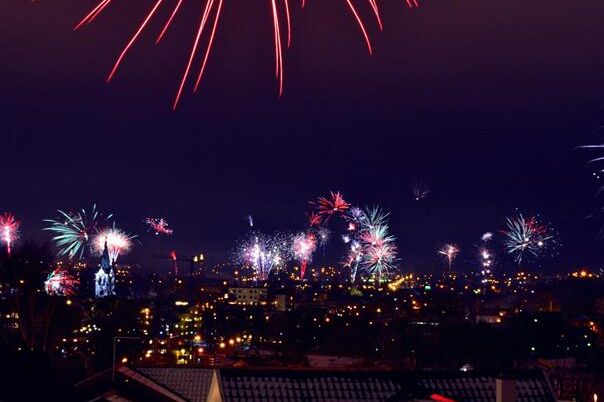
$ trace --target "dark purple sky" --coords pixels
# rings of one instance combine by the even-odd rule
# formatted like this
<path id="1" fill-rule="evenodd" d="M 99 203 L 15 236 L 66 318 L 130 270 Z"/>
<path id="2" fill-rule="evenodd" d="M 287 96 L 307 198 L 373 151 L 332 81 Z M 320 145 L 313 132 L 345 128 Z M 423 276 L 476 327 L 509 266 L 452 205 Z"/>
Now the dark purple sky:
<path id="1" fill-rule="evenodd" d="M 421 10 L 409 11 L 396 0 L 383 0 L 385 33 L 377 33 L 370 13 L 366 15 L 376 49 L 371 59 L 343 0 L 311 0 L 305 11 L 294 10 L 294 48 L 286 54 L 285 96 L 279 101 L 273 76 L 272 28 L 267 0 L 228 0 L 201 92 L 193 96 L 188 91 L 176 113 L 170 107 L 191 44 L 201 5 L 191 1 L 159 47 L 152 43 L 170 8 L 163 9 L 124 62 L 114 81 L 108 87 L 103 81 L 118 53 L 153 1 L 115 1 L 95 23 L 76 33 L 71 27 L 94 4 L 94 0 L 3 0 L 0 4 L 0 122 L 3 188 L 0 209 L 13 211 L 23 222 L 24 236 L 45 239 L 40 220 L 53 216 L 55 208 L 74 209 L 97 203 L 101 209 L 115 211 L 119 226 L 141 234 L 142 245 L 130 260 L 176 248 L 181 254 L 202 250 L 217 262 L 246 229 L 245 215 L 252 214 L 260 230 L 304 228 L 308 200 L 331 190 L 341 190 L 353 204 L 380 204 L 392 212 L 392 229 L 399 239 L 403 268 L 415 269 L 439 266 L 434 250 L 444 241 L 456 241 L 468 250 L 464 258 L 471 260 L 471 246 L 485 230 L 497 231 L 516 207 L 528 213 L 539 212 L 558 228 L 565 247 L 555 266 L 602 263 L 602 246 L 594 241 L 598 226 L 583 219 L 597 204 L 583 154 L 572 149 L 590 139 L 590 132 L 601 123 L 604 94 L 604 3 L 600 0 L 536 0 L 532 1 L 426 0 Z M 169 240 L 158 241 L 145 236 L 141 221 L 147 215 L 166 216 L 176 232 Z M 429 200 L 418 206 L 409 193 L 414 179 L 426 181 L 433 190 Z"/>

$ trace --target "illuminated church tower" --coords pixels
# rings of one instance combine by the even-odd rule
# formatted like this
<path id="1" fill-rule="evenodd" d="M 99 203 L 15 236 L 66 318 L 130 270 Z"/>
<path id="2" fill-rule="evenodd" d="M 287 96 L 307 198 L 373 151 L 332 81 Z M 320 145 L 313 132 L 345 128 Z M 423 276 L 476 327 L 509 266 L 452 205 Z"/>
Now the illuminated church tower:
<path id="1" fill-rule="evenodd" d="M 101 258 L 100 268 L 95 275 L 95 297 L 101 298 L 115 295 L 115 277 L 113 267 L 109 255 L 107 244 L 106 240 Z"/>

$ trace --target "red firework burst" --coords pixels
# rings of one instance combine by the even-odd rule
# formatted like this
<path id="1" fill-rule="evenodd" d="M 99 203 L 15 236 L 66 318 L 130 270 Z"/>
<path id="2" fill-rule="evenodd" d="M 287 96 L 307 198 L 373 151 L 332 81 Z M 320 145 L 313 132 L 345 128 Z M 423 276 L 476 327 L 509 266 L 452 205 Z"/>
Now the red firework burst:
<path id="1" fill-rule="evenodd" d="M 152 231 L 157 235 L 161 235 L 160 234 L 168 236 L 173 234 L 173 230 L 169 226 L 168 222 L 163 218 L 155 218 L 149 217 L 145 218 L 144 222 L 148 227 Z"/>
<path id="2" fill-rule="evenodd" d="M 319 216 L 323 217 L 327 220 L 330 217 L 336 214 L 343 214 L 350 208 L 350 204 L 347 202 L 345 200 L 340 192 L 330 192 L 330 197 L 319 197 L 316 201 L 312 203 L 314 205 Z"/>
<path id="3" fill-rule="evenodd" d="M 212 50 L 217 29 L 220 22 L 224 0 L 205 0 L 202 8 L 199 25 L 196 31 L 190 53 L 172 107 L 176 108 L 181 98 L 198 53 L 202 53 L 200 64 L 193 88 L 193 93 L 197 91 L 204 74 L 209 57 Z M 292 21 L 290 9 L 290 0 L 267 0 L 272 17 L 273 29 L 275 64 L 275 77 L 278 83 L 278 90 L 279 96 L 283 95 L 284 77 L 283 51 L 285 47 L 290 48 L 292 41 Z M 130 38 L 117 58 L 107 78 L 107 82 L 111 81 L 131 48 L 156 14 L 168 0 L 155 0 L 150 10 L 146 13 L 138 27 Z M 369 54 L 373 53 L 372 45 L 364 18 L 353 0 L 344 0 L 356 22 L 365 40 Z M 92 22 L 111 4 L 113 0 L 101 0 L 82 20 L 78 22 L 74 28 L 75 31 Z M 171 12 L 156 39 L 156 44 L 162 40 L 169 29 L 180 10 L 184 0 L 176 0 Z M 377 0 L 365 0 L 376 19 L 379 29 L 383 29 L 382 20 Z M 404 0 L 409 9 L 419 7 L 419 0 Z M 306 0 L 302 0 L 303 8 Z"/>

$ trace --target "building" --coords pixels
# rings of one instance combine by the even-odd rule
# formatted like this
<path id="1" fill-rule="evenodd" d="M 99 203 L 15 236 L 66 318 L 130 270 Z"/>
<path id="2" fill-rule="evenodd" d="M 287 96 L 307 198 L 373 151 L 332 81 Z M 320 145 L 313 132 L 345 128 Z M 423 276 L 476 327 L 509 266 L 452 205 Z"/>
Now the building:
<path id="1" fill-rule="evenodd" d="M 115 401 L 240 402 L 294 402 L 298 401 L 319 402 L 371 401 L 378 402 L 430 401 L 435 402 L 556 402 L 555 395 L 546 376 L 539 370 L 521 371 L 505 375 L 476 372 L 407 372 L 385 371 L 280 370 L 222 368 L 218 369 L 177 368 L 136 368 L 122 367 L 117 370 L 117 382 L 103 386 L 98 381 L 86 380 L 75 386 L 80 400 Z"/>
<path id="2" fill-rule="evenodd" d="M 99 269 L 95 274 L 95 298 L 101 298 L 115 295 L 115 275 L 109 255 L 107 243 L 105 240 L 104 249 L 101 257 L 101 261 Z"/>
<path id="3" fill-rule="evenodd" d="M 258 304 L 265 303 L 267 299 L 267 289 L 263 288 L 228 288 L 228 295 L 230 303 L 239 304 Z"/>

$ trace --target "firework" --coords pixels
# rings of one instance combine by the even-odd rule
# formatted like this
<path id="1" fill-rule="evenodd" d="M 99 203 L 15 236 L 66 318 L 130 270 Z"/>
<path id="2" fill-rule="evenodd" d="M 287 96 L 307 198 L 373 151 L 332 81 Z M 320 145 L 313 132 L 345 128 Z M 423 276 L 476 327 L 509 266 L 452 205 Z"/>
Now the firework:
<path id="1" fill-rule="evenodd" d="M 250 265 L 254 269 L 257 279 L 263 281 L 268 279 L 270 272 L 284 264 L 289 259 L 290 245 L 289 235 L 278 232 L 268 235 L 257 232 L 252 234 L 238 247 L 236 257 L 239 263 Z"/>
<path id="2" fill-rule="evenodd" d="M 479 253 L 480 259 L 483 269 L 491 269 L 493 265 L 494 255 L 488 248 L 484 247 L 483 247 L 479 249 Z"/>
<path id="3" fill-rule="evenodd" d="M 47 279 L 44 283 L 47 294 L 57 296 L 71 296 L 75 294 L 75 288 L 79 285 L 79 281 L 68 273 L 66 269 L 57 268 L 48 275 Z"/>
<path id="4" fill-rule="evenodd" d="M 439 248 L 438 254 L 442 256 L 447 261 L 449 269 L 450 270 L 453 262 L 457 256 L 459 254 L 460 250 L 457 245 L 453 244 L 445 244 L 440 250 Z"/>
<path id="5" fill-rule="evenodd" d="M 121 255 L 127 254 L 131 250 L 133 240 L 136 236 L 128 234 L 114 226 L 112 227 L 106 228 L 99 231 L 92 240 L 92 247 L 94 252 L 101 256 L 106 245 L 109 253 L 110 261 L 112 264 L 116 262 L 117 258 Z"/>
<path id="6" fill-rule="evenodd" d="M 395 238 L 389 234 L 388 222 L 389 214 L 383 211 L 378 205 L 374 207 L 362 209 L 358 207 L 351 207 L 346 211 L 344 218 L 348 223 L 347 234 L 342 237 L 346 244 L 350 243 L 350 248 L 342 264 L 351 269 L 351 279 L 353 283 L 361 270 L 376 275 L 379 283 L 383 274 L 395 268 L 397 260 L 397 248 L 395 244 Z"/>
<path id="7" fill-rule="evenodd" d="M 59 215 L 58 219 L 47 219 L 43 221 L 51 225 L 43 229 L 52 232 L 54 235 L 52 239 L 55 243 L 59 250 L 58 254 L 61 256 L 66 256 L 71 259 L 75 257 L 82 258 L 87 245 L 98 228 L 99 223 L 107 220 L 111 218 L 113 214 L 103 215 L 97 210 L 94 204 L 89 212 L 83 209 L 76 213 L 71 213 L 60 210 L 57 211 Z"/>
<path id="8" fill-rule="evenodd" d="M 351 282 L 354 283 L 356 279 L 363 256 L 363 248 L 360 242 L 356 240 L 350 241 L 350 240 L 346 243 L 350 243 L 350 248 L 342 264 L 346 267 L 350 268 L 351 272 Z"/>
<path id="9" fill-rule="evenodd" d="M 493 238 L 493 233 L 491 232 L 485 232 L 481 237 L 481 241 L 484 242 L 488 242 L 492 240 Z"/>
<path id="10" fill-rule="evenodd" d="M 353 206 L 349 208 L 344 217 L 347 221 L 357 223 L 361 222 L 365 217 L 365 215 L 364 211 L 360 208 L 356 206 Z"/>
<path id="11" fill-rule="evenodd" d="M 364 248 L 362 264 L 364 269 L 371 274 L 375 273 L 378 276 L 378 283 L 383 273 L 388 272 L 395 268 L 397 247 L 391 242 L 382 242 L 372 245 L 368 245 Z"/>
<path id="12" fill-rule="evenodd" d="M 196 29 L 188 59 L 176 93 L 172 108 L 176 108 L 192 73 L 193 65 L 197 61 L 199 65 L 193 88 L 193 93 L 197 91 L 203 77 L 213 46 L 216 33 L 221 20 L 221 16 L 224 0 L 205 0 L 201 5 L 199 24 Z M 284 49 L 290 47 L 292 42 L 292 19 L 290 9 L 290 0 L 268 0 L 268 10 L 272 17 L 275 66 L 274 72 L 278 87 L 279 96 L 283 95 L 284 81 Z M 142 20 L 130 38 L 117 58 L 107 78 L 107 83 L 113 79 L 118 69 L 132 47 L 160 10 L 167 2 L 163 0 L 155 0 L 151 7 L 144 15 Z M 374 53 L 364 18 L 352 0 L 344 0 L 359 27 L 370 54 Z M 75 31 L 94 21 L 112 2 L 112 0 L 101 0 L 74 26 Z M 184 0 L 177 0 L 174 5 L 155 42 L 159 44 L 169 30 L 179 12 Z M 377 0 L 366 0 L 378 23 L 378 27 L 382 30 L 382 22 Z M 415 8 L 419 6 L 418 0 L 404 0 L 409 8 Z"/>
<path id="13" fill-rule="evenodd" d="M 378 213 L 376 216 L 379 225 L 374 224 L 368 227 L 360 236 L 362 248 L 362 257 L 361 266 L 367 273 L 376 275 L 379 283 L 382 274 L 390 271 L 395 268 L 397 257 L 397 248 L 395 244 L 395 237 L 390 235 L 386 220 L 387 214 Z M 379 208 L 374 209 L 379 212 Z"/>
<path id="14" fill-rule="evenodd" d="M 375 228 L 384 227 L 388 228 L 386 224 L 389 217 L 389 213 L 384 212 L 379 206 L 376 206 L 371 208 L 366 208 L 363 212 L 359 217 L 358 221 L 362 229 L 366 231 L 370 231 Z"/>
<path id="15" fill-rule="evenodd" d="M 349 232 L 353 232 L 360 228 L 362 224 L 366 217 L 365 212 L 359 207 L 354 206 L 349 208 L 349 209 L 344 216 L 344 219 L 348 222 L 347 229 Z"/>
<path id="16" fill-rule="evenodd" d="M 328 228 L 324 227 L 320 227 L 316 232 L 316 237 L 320 246 L 324 248 L 327 244 L 329 241 L 331 237 L 331 232 Z"/>
<path id="17" fill-rule="evenodd" d="M 315 201 L 311 203 L 315 206 L 318 215 L 325 218 L 326 221 L 332 216 L 337 214 L 342 215 L 350 208 L 350 204 L 346 202 L 341 193 L 337 192 L 330 192 L 330 197 L 320 197 Z"/>
<path id="18" fill-rule="evenodd" d="M 312 212 L 309 217 L 309 223 L 311 227 L 313 226 L 317 226 L 321 224 L 322 220 L 321 216 L 313 212 Z"/>
<path id="19" fill-rule="evenodd" d="M 384 224 L 377 226 L 372 226 L 369 230 L 369 228 L 361 233 L 360 238 L 362 242 L 368 245 L 375 246 L 379 246 L 385 243 L 389 243 L 394 242 L 394 237 L 389 235 L 388 230 L 388 226 Z"/>
<path id="20" fill-rule="evenodd" d="M 420 201 L 424 199 L 429 195 L 431 191 L 429 187 L 423 183 L 421 182 L 416 182 L 412 188 L 412 192 L 413 196 L 416 201 Z"/>
<path id="21" fill-rule="evenodd" d="M 14 215 L 7 213 L 2 214 L 4 215 L 0 215 L 0 240 L 5 244 L 8 256 L 11 254 L 11 249 L 12 245 L 19 237 L 19 232 L 20 222 L 15 219 Z"/>
<path id="22" fill-rule="evenodd" d="M 163 218 L 155 218 L 149 217 L 144 219 L 144 223 L 148 226 L 149 230 L 154 232 L 156 236 L 161 234 L 164 235 L 169 236 L 173 234 L 173 230 L 169 226 L 168 222 Z"/>
<path id="23" fill-rule="evenodd" d="M 172 250 L 169 255 L 169 257 L 172 261 L 174 265 L 174 274 L 177 278 L 178 276 L 178 270 L 179 272 L 178 263 L 178 258 L 177 254 L 175 250 Z"/>
<path id="24" fill-rule="evenodd" d="M 305 274 L 308 262 L 312 260 L 312 255 L 316 249 L 316 239 L 313 233 L 301 233 L 294 236 L 292 244 L 292 253 L 295 258 L 300 262 L 301 266 L 300 279 L 304 279 Z"/>
<path id="25" fill-rule="evenodd" d="M 554 241 L 554 237 L 552 229 L 548 225 L 540 223 L 536 217 L 530 217 L 526 220 L 521 213 L 516 216 L 507 218 L 506 223 L 506 229 L 501 231 L 505 236 L 504 245 L 508 254 L 513 255 L 517 263 L 521 264 L 523 259 L 527 256 L 538 257 L 549 247 L 550 243 Z"/>
<path id="26" fill-rule="evenodd" d="M 588 161 L 588 165 L 593 169 L 592 173 L 593 179 L 597 182 L 599 187 L 595 195 L 598 196 L 604 191 L 604 186 L 602 186 L 601 181 L 604 176 L 604 168 L 602 168 L 602 163 L 604 160 L 604 156 L 601 156 L 601 151 L 604 150 L 604 144 L 591 144 L 578 147 L 580 149 L 584 149 L 595 150 L 599 152 L 600 156 L 591 157 Z M 601 221 L 603 216 L 604 208 L 601 208 L 596 212 L 586 218 L 591 219 L 596 219 Z M 602 239 L 604 234 L 604 225 L 601 224 L 599 232 L 597 236 L 598 239 Z M 604 128 L 604 126 L 600 126 L 594 132 L 601 132 Z"/>
<path id="27" fill-rule="evenodd" d="M 254 226 L 254 221 L 252 215 L 248 215 L 247 218 L 248 224 L 250 228 L 253 228 Z"/>

